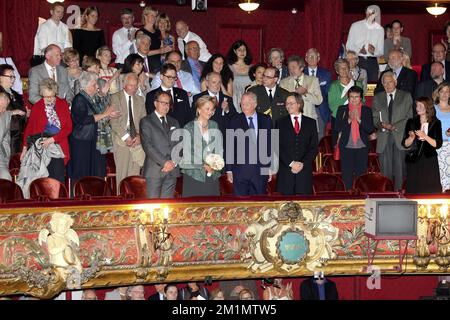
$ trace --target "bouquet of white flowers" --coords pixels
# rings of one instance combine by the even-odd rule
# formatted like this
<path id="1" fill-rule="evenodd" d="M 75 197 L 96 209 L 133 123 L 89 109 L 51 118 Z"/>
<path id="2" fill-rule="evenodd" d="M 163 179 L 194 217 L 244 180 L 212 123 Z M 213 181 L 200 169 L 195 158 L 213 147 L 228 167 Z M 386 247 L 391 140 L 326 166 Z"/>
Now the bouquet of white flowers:
<path id="1" fill-rule="evenodd" d="M 208 154 L 205 158 L 205 163 L 209 166 L 215 171 L 219 171 L 223 169 L 225 165 L 225 164 L 224 160 L 222 156 L 218 154 Z M 207 173 L 207 177 L 211 177 L 212 174 L 211 173 Z"/>

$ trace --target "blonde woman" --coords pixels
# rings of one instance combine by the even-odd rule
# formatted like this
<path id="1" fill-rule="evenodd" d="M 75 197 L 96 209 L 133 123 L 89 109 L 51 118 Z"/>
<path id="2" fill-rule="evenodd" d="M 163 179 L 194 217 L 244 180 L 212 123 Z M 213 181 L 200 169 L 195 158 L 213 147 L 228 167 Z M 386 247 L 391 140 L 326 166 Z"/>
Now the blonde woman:
<path id="1" fill-rule="evenodd" d="M 174 36 L 169 33 L 171 28 L 171 23 L 169 18 L 167 14 L 163 13 L 161 13 L 157 16 L 156 23 L 156 28 L 160 31 L 161 35 L 161 48 L 164 49 L 164 47 L 170 47 L 171 51 L 175 50 L 175 40 Z M 161 55 L 161 63 L 162 65 L 165 61 L 165 55 Z"/>
<path id="2" fill-rule="evenodd" d="M 98 10 L 94 5 L 85 9 L 81 19 L 81 24 L 80 28 L 73 31 L 73 48 L 79 52 L 80 58 L 80 63 L 84 56 L 95 56 L 97 49 L 105 45 L 105 40 L 104 31 L 96 27 L 99 16 Z"/>
<path id="3" fill-rule="evenodd" d="M 443 191 L 450 189 L 450 117 L 450 84 L 443 81 L 436 89 L 433 93 L 433 98 L 434 106 L 436 113 L 436 118 L 440 120 L 442 125 L 442 137 L 443 143 L 441 148 L 437 149 L 439 169 L 440 173 L 440 178 Z"/>
<path id="4" fill-rule="evenodd" d="M 104 80 L 110 83 L 109 93 L 112 94 L 119 92 L 119 84 L 118 79 L 120 75 L 120 71 L 113 67 L 109 66 L 111 62 L 112 58 L 112 52 L 110 48 L 106 46 L 103 46 L 98 49 L 96 53 L 96 57 L 100 62 L 100 69 L 99 78 Z"/>

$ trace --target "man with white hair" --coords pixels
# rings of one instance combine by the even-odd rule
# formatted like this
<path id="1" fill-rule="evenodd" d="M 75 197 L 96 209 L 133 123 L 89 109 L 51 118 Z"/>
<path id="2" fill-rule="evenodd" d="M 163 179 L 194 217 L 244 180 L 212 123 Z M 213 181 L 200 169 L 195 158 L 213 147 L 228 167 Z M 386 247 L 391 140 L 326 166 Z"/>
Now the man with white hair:
<path id="1" fill-rule="evenodd" d="M 141 145 L 139 124 L 141 120 L 146 114 L 144 98 L 137 94 L 138 84 L 138 77 L 133 73 L 128 73 L 123 79 L 123 90 L 111 96 L 111 102 L 122 115 L 120 118 L 110 120 L 112 132 L 114 157 L 116 166 L 117 188 L 122 179 L 134 175 L 139 175 L 145 156 Z"/>
<path id="2" fill-rule="evenodd" d="M 376 82 L 378 79 L 379 68 L 377 58 L 384 55 L 384 30 L 380 23 L 380 8 L 376 5 L 371 5 L 366 8 L 366 15 L 365 19 L 354 22 L 350 28 L 348 38 L 346 45 L 346 50 L 352 50 L 358 53 L 359 59 L 358 66 L 366 70 L 368 74 L 368 82 Z"/>
<path id="3" fill-rule="evenodd" d="M 33 105 L 42 98 L 39 93 L 39 83 L 46 78 L 51 78 L 57 83 L 58 87 L 57 96 L 62 99 L 66 99 L 68 101 L 72 101 L 73 95 L 72 91 L 69 86 L 68 75 L 67 69 L 60 65 L 61 59 L 61 50 L 59 46 L 51 43 L 44 51 L 45 57 L 45 62 L 32 68 L 31 67 L 29 74 L 29 100 Z"/>
<path id="4" fill-rule="evenodd" d="M 189 30 L 188 24 L 181 20 L 176 23 L 176 32 L 178 36 L 177 43 L 178 41 L 178 47 L 180 51 L 183 56 L 183 59 L 187 59 L 187 56 L 185 52 L 186 46 L 188 42 L 193 41 L 197 42 L 200 48 L 200 55 L 199 60 L 203 62 L 207 62 L 211 55 L 204 41 L 195 33 Z"/>
<path id="5" fill-rule="evenodd" d="M 144 61 L 143 70 L 146 74 L 154 73 L 159 70 L 154 70 L 154 66 L 151 66 L 149 56 L 150 49 L 151 43 L 151 38 L 147 35 L 143 34 L 139 34 L 136 38 L 136 44 L 137 54 L 142 57 Z"/>

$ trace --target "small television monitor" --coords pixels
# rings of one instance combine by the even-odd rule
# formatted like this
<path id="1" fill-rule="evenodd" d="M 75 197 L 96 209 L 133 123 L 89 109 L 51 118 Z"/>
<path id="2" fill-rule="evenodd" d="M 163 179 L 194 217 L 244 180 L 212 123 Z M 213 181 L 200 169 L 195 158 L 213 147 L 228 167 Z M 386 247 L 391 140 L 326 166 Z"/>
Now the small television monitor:
<path id="1" fill-rule="evenodd" d="M 365 208 L 365 232 L 370 235 L 391 237 L 398 236 L 417 236 L 417 202 L 408 199 L 388 198 L 373 198 L 371 199 L 366 199 Z"/>

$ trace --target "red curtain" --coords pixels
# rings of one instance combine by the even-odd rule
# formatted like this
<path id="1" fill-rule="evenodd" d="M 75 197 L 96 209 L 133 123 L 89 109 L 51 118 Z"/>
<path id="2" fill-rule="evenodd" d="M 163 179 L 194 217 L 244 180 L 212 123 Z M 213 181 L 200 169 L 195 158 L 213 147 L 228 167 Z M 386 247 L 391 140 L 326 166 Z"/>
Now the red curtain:
<path id="1" fill-rule="evenodd" d="M 0 6 L 3 36 L 3 56 L 11 56 L 13 59 L 21 75 L 27 75 L 28 70 L 30 67 L 30 61 L 34 47 L 34 37 L 38 26 L 39 6 L 39 1 L 21 0 L 8 1 L 4 0 L 0 0 Z"/>
<path id="2" fill-rule="evenodd" d="M 305 17 L 305 41 L 308 48 L 314 47 L 319 50 L 321 59 L 320 65 L 330 70 L 333 70 L 333 62 L 337 59 L 341 41 L 343 22 L 343 0 L 306 0 L 304 13 Z"/>

